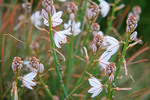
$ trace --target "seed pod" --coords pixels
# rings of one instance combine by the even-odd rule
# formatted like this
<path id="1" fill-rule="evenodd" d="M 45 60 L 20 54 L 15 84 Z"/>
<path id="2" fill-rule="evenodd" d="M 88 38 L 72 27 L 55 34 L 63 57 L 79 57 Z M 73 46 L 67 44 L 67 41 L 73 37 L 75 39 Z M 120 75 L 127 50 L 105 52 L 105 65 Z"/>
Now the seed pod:
<path id="1" fill-rule="evenodd" d="M 132 33 L 130 37 L 130 40 L 133 41 L 137 38 L 137 31 L 136 31 Z"/>

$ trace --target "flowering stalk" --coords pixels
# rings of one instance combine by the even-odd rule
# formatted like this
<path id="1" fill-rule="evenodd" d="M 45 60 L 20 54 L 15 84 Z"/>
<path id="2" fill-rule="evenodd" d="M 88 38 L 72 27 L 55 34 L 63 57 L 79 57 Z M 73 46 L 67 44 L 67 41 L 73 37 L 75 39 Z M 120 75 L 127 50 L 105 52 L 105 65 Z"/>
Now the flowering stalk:
<path id="1" fill-rule="evenodd" d="M 62 78 L 61 74 L 59 70 L 58 62 L 56 61 L 58 61 L 57 58 L 56 52 L 53 50 L 55 50 L 55 46 L 53 38 L 52 27 L 51 22 L 51 18 L 50 14 L 48 14 L 49 22 L 49 30 L 50 36 L 51 46 L 53 49 L 52 50 L 54 58 L 55 63 L 55 67 L 57 74 L 59 78 L 60 83 L 61 81 L 61 86 L 64 94 L 66 98 L 67 95 L 64 85 L 63 81 L 62 83 Z"/>
<path id="2" fill-rule="evenodd" d="M 130 40 L 130 36 L 132 32 L 128 33 L 130 34 L 126 33 L 127 35 L 126 43 L 123 49 L 123 50 L 119 63 L 118 63 L 116 72 L 113 83 L 115 83 L 117 77 L 120 71 L 123 60 L 125 56 L 128 45 Z M 107 100 L 110 100 L 111 94 L 112 94 L 110 90 L 111 90 L 111 83 L 109 83 L 108 88 Z M 112 92 L 113 92 L 113 91 L 112 90 Z"/>
<path id="3" fill-rule="evenodd" d="M 118 1 L 116 0 L 115 0 L 113 6 L 111 14 L 110 20 L 108 24 L 108 25 L 106 32 L 106 36 L 108 34 L 111 28 L 113 21 L 115 13 L 116 6 Z"/>
<path id="4" fill-rule="evenodd" d="M 73 61 L 72 54 L 73 56 L 73 50 L 74 38 L 74 34 L 72 34 L 71 37 L 70 45 L 69 56 L 68 66 L 67 75 L 66 89 L 68 91 L 70 79 L 72 71 Z M 72 24 L 74 23 L 70 22 L 72 23 L 71 26 L 71 33 L 73 33 L 72 30 Z"/>
<path id="5" fill-rule="evenodd" d="M 47 93 L 51 99 L 52 100 L 53 100 L 53 97 L 50 91 L 46 85 L 45 84 L 43 80 L 39 74 L 37 72 L 37 75 L 42 85 Z"/>

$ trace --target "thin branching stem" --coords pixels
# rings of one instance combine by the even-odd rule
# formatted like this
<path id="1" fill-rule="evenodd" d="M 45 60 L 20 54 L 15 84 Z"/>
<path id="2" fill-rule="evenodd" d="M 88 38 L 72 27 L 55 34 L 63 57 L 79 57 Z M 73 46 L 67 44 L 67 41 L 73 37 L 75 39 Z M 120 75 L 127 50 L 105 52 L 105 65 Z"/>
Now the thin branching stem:
<path id="1" fill-rule="evenodd" d="M 46 92 L 49 96 L 51 100 L 53 100 L 53 96 L 48 87 L 49 86 L 46 86 L 43 80 L 39 74 L 37 72 L 37 75 L 39 79 L 39 80 L 41 83 Z"/>
<path id="2" fill-rule="evenodd" d="M 55 46 L 53 38 L 52 27 L 51 22 L 51 18 L 50 14 L 48 14 L 49 20 L 49 30 L 50 36 L 51 46 L 53 49 L 52 50 L 54 58 L 55 63 L 55 67 L 60 83 L 61 81 L 61 86 L 64 94 L 66 98 L 67 94 L 67 93 L 64 86 L 63 80 L 61 74 L 59 70 L 58 61 L 56 53 L 54 49 L 55 49 Z"/>

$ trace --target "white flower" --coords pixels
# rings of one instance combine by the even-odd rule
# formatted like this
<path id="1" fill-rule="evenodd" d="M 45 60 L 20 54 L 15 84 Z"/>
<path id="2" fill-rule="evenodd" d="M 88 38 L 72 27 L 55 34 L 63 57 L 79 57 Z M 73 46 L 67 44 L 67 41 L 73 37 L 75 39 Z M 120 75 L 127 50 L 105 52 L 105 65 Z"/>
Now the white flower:
<path id="1" fill-rule="evenodd" d="M 32 24 L 37 25 L 41 25 L 41 20 L 42 16 L 40 15 L 40 11 L 37 11 L 31 15 L 30 19 Z"/>
<path id="2" fill-rule="evenodd" d="M 73 35 L 75 36 L 79 34 L 81 31 L 80 26 L 81 28 L 81 22 L 77 22 L 77 23 L 74 21 L 73 20 L 72 27 Z M 67 23 L 64 24 L 64 28 L 66 29 L 70 29 L 71 31 L 71 20 L 69 20 L 67 25 Z"/>
<path id="3" fill-rule="evenodd" d="M 99 5 L 101 9 L 100 8 L 102 16 L 102 17 L 106 17 L 110 9 L 110 7 L 109 3 L 108 3 L 104 0 L 99 0 L 100 4 Z"/>
<path id="4" fill-rule="evenodd" d="M 54 34 L 54 39 L 55 45 L 59 48 L 61 48 L 60 44 L 65 44 L 67 41 L 67 36 L 65 35 L 71 35 L 72 33 L 71 34 L 70 29 L 66 29 L 68 30 L 58 31 Z"/>
<path id="5" fill-rule="evenodd" d="M 111 56 L 115 54 L 118 50 L 120 46 L 119 41 L 113 37 L 109 36 L 105 36 L 106 41 L 110 44 L 109 45 L 107 49 L 105 50 L 110 53 Z"/>
<path id="6" fill-rule="evenodd" d="M 23 85 L 29 89 L 33 90 L 34 89 L 30 86 L 35 86 L 37 84 L 35 83 L 31 80 L 35 80 L 33 79 L 37 74 L 38 73 L 34 73 L 32 72 L 28 74 L 23 77 L 22 80 Z"/>
<path id="7" fill-rule="evenodd" d="M 59 25 L 64 21 L 59 17 L 61 17 L 63 12 L 61 11 L 57 12 L 56 12 L 52 15 L 51 16 L 52 27 L 54 27 Z M 44 10 L 46 9 L 42 9 L 42 17 L 44 20 L 44 24 L 47 26 L 49 26 L 49 23 L 48 18 L 49 20 L 48 13 Z"/>
<path id="8" fill-rule="evenodd" d="M 117 52 L 120 46 L 119 41 L 113 37 L 109 36 L 104 36 L 104 45 L 102 45 L 107 47 L 107 48 L 105 52 L 100 56 L 99 60 L 99 64 L 101 67 L 105 69 L 110 62 L 108 62 L 111 57 L 112 56 Z"/>
<path id="9" fill-rule="evenodd" d="M 89 79 L 88 78 L 90 85 L 93 87 L 87 91 L 90 93 L 93 93 L 92 97 L 91 95 L 92 98 L 98 95 L 99 95 L 99 93 L 103 90 L 102 85 L 96 78 L 92 77 Z"/>

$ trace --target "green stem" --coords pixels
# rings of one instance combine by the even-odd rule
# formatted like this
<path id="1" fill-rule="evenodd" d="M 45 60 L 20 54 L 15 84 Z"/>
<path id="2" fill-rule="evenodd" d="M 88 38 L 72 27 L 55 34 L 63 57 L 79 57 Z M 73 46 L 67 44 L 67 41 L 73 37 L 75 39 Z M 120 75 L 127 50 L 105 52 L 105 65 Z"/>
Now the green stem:
<path id="1" fill-rule="evenodd" d="M 50 91 L 49 89 L 45 84 L 43 80 L 39 74 L 37 72 L 37 75 L 42 85 L 46 92 L 49 96 L 51 100 L 53 100 L 53 96 Z"/>
<path id="2" fill-rule="evenodd" d="M 111 94 L 111 82 L 109 82 L 108 85 L 108 91 L 107 96 L 107 100 L 110 100 Z"/>
<path id="3" fill-rule="evenodd" d="M 15 83 L 12 85 L 16 85 L 12 87 L 14 91 L 14 87 L 17 87 L 18 75 L 18 69 L 16 69 L 15 76 Z M 12 100 L 14 100 L 15 96 L 16 96 L 13 90 Z M 18 97 L 18 92 L 17 95 Z M 18 91 L 18 90 L 17 89 L 17 91 Z"/>
<path id="4" fill-rule="evenodd" d="M 115 0 L 113 6 L 111 14 L 110 20 L 108 24 L 108 26 L 106 30 L 106 34 L 105 32 L 106 36 L 109 32 L 112 26 L 113 21 L 115 13 L 115 9 L 117 4 L 117 0 Z"/>
<path id="5" fill-rule="evenodd" d="M 53 38 L 52 27 L 51 22 L 51 18 L 50 14 L 48 14 L 49 20 L 49 30 L 50 36 L 51 46 L 53 49 L 52 50 L 54 58 L 55 64 L 55 69 L 57 73 L 60 83 L 61 81 L 61 86 L 64 94 L 66 98 L 67 94 L 64 86 L 64 83 L 63 83 L 61 74 L 59 70 L 58 62 L 56 52 L 54 51 L 55 47 L 54 41 Z"/>
<path id="6" fill-rule="evenodd" d="M 77 83 L 76 83 L 75 88 L 73 90 L 72 94 L 68 96 L 68 98 L 73 95 L 74 92 L 77 90 L 75 89 L 82 81 L 85 75 L 86 75 L 86 73 L 87 72 L 92 64 L 95 58 L 96 58 L 96 55 L 94 55 L 94 57 L 91 59 L 91 61 L 88 63 L 88 66 L 87 66 L 81 76 Z M 74 90 L 75 89 L 75 90 Z"/>
<path id="7" fill-rule="evenodd" d="M 127 37 L 125 47 L 124 45 L 123 51 L 121 57 L 117 66 L 116 74 L 115 75 L 113 83 L 114 82 L 115 83 L 117 77 L 121 68 L 122 63 L 124 58 L 126 54 L 126 50 L 128 46 L 130 38 L 130 36 L 132 32 L 128 34 L 127 32 Z"/>
<path id="8" fill-rule="evenodd" d="M 85 0 L 85 4 L 84 5 L 83 10 L 81 10 L 81 15 L 80 19 L 81 25 L 81 33 L 83 31 L 84 27 L 85 24 L 83 24 L 84 22 L 83 17 L 84 19 L 85 11 L 87 6 L 88 0 Z M 80 41 L 82 36 L 83 35 L 79 34 L 79 37 L 75 37 L 78 39 L 76 46 L 76 48 L 79 48 L 80 44 Z M 75 53 L 76 55 L 79 51 L 79 49 L 76 49 Z"/>
<path id="9" fill-rule="evenodd" d="M 72 71 L 73 61 L 73 56 L 72 58 L 73 53 L 73 49 L 74 39 L 74 35 L 72 34 L 70 44 L 69 56 L 68 67 L 66 68 L 68 68 L 67 72 L 67 76 L 66 89 L 68 91 L 70 80 L 71 75 Z M 72 31 L 72 25 L 71 27 L 71 33 L 74 33 Z"/>

